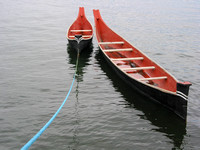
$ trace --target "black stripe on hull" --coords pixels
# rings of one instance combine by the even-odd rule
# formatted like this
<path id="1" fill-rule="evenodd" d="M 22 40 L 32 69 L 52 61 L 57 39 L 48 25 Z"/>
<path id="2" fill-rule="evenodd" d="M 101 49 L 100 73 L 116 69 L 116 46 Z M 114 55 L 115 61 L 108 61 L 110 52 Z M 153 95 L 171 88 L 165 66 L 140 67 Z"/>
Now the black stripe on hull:
<path id="1" fill-rule="evenodd" d="M 90 46 L 91 42 L 92 42 L 92 38 L 87 40 L 82 40 L 78 43 L 76 40 L 72 40 L 68 39 L 69 43 L 72 48 L 76 50 L 77 53 L 79 50 L 79 54 L 80 53 L 85 49 Z"/>
<path id="2" fill-rule="evenodd" d="M 167 108 L 172 111 L 184 120 L 186 120 L 187 114 L 187 100 L 180 96 L 176 94 L 170 93 L 165 92 L 155 88 L 153 88 L 134 79 L 128 76 L 123 72 L 116 67 L 110 60 L 108 57 L 103 54 L 104 57 L 108 63 L 119 77 L 124 81 L 131 87 L 154 101 L 159 103 Z M 101 53 L 103 53 L 102 50 Z"/>

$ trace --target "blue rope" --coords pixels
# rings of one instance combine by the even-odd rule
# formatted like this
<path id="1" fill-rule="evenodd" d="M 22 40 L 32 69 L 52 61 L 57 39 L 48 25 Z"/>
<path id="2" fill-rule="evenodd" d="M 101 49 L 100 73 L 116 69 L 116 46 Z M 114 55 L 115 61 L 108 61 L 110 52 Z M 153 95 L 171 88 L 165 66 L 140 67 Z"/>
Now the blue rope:
<path id="1" fill-rule="evenodd" d="M 77 55 L 76 67 L 75 74 L 74 74 L 72 83 L 67 95 L 65 99 L 62 104 L 57 111 L 53 116 L 43 127 L 44 128 L 41 128 L 39 132 L 31 139 L 20 149 L 22 150 L 28 150 L 31 145 L 40 137 L 42 133 L 46 130 L 56 117 L 64 105 L 65 103 L 68 98 L 73 86 L 75 80 L 77 69 L 78 64 L 79 52 Z"/>

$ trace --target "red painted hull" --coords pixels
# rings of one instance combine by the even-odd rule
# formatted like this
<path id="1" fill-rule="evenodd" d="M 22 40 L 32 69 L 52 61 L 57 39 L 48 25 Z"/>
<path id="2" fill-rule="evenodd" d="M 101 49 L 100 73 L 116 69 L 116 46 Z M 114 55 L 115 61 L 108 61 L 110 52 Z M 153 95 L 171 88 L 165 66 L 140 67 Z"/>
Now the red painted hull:
<path id="1" fill-rule="evenodd" d="M 93 10 L 96 30 L 96 35 L 99 46 L 105 58 L 113 69 L 127 84 L 156 101 L 162 104 L 166 107 L 173 111 L 182 118 L 186 121 L 187 111 L 187 99 L 190 83 L 186 82 L 182 83 L 178 81 L 170 74 L 165 70 L 140 51 L 134 47 L 120 36 L 113 31 L 106 25 L 101 16 L 99 10 Z"/>
<path id="2" fill-rule="evenodd" d="M 69 28 L 67 34 L 67 38 L 69 42 L 70 46 L 71 46 L 79 53 L 81 53 L 81 51 L 87 48 L 91 43 L 93 36 L 93 30 L 92 26 L 85 16 L 84 7 L 80 7 L 79 10 L 78 16 L 76 20 L 74 22 Z"/>

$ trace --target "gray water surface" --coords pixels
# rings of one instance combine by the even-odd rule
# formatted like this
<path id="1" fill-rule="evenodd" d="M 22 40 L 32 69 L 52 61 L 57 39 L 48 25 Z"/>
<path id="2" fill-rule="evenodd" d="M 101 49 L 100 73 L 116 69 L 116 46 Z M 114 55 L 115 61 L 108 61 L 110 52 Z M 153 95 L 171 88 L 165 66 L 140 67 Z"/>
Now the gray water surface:
<path id="1" fill-rule="evenodd" d="M 188 103 L 188 118 L 186 126 L 176 115 L 145 97 L 132 90 L 117 77 L 101 56 L 95 37 L 91 48 L 80 57 L 78 71 L 79 75 L 76 80 L 71 93 L 65 105 L 55 120 L 30 149 L 86 150 L 103 149 L 107 150 L 114 149 L 118 150 L 147 149 L 151 150 L 172 149 L 196 150 L 200 149 L 200 79 L 200 42 L 199 38 L 200 32 L 200 2 L 196 0 L 187 1 L 183 0 L 143 0 L 110 1 L 104 0 L 83 1 L 73 0 L 51 0 L 45 1 L 39 0 L 35 1 L 23 0 L 18 1 L 6 0 L 0 0 L 0 7 L 0 150 L 7 150 L 19 149 L 40 130 L 56 111 L 64 100 L 70 87 L 75 69 L 76 54 L 69 50 L 66 34 L 68 28 L 76 18 L 78 13 L 78 7 L 85 7 L 86 15 L 89 21 L 94 25 L 92 9 L 99 9 L 104 20 L 108 26 L 154 60 L 181 81 L 190 81 L 193 85 L 191 86 Z"/>

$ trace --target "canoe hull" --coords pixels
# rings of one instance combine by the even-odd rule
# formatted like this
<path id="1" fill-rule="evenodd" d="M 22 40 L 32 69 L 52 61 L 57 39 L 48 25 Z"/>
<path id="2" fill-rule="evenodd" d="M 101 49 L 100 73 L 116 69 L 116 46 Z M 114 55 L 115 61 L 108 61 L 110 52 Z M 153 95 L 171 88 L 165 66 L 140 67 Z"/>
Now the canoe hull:
<path id="1" fill-rule="evenodd" d="M 82 40 L 79 42 L 75 41 L 77 40 L 72 40 L 68 39 L 68 41 L 70 45 L 70 47 L 72 47 L 77 53 L 81 53 L 84 49 L 86 49 L 91 45 L 92 39 L 93 38 L 86 40 Z"/>
<path id="2" fill-rule="evenodd" d="M 107 56 L 101 51 L 102 54 L 105 59 L 114 72 L 128 85 L 133 89 L 146 96 L 152 100 L 159 103 L 175 113 L 176 114 L 183 119 L 186 120 L 187 114 L 187 100 L 181 97 L 176 94 L 170 93 L 165 92 L 155 88 L 153 88 L 134 79 L 126 75 L 114 65 L 113 64 Z"/>
<path id="3" fill-rule="evenodd" d="M 161 104 L 167 108 L 175 113 L 183 119 L 186 120 L 187 114 L 187 101 L 189 92 L 189 88 L 191 84 L 190 82 L 180 82 L 163 68 L 153 61 L 148 57 L 140 51 L 134 47 L 120 36 L 113 31 L 106 25 L 101 16 L 99 10 L 93 10 L 96 30 L 96 37 L 100 48 L 103 55 L 108 63 L 119 77 L 132 88 L 138 91 L 149 98 Z"/>

